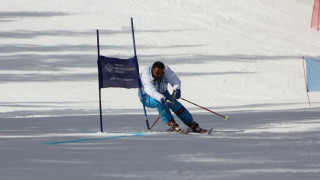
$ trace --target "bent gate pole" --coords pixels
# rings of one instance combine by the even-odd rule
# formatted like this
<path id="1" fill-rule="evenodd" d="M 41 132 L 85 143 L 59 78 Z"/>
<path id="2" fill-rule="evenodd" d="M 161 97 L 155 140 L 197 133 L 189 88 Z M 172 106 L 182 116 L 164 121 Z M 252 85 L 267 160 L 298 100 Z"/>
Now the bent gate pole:
<path id="1" fill-rule="evenodd" d="M 143 100 L 143 96 L 141 87 L 141 85 L 142 87 L 141 82 L 139 74 L 138 58 L 137 57 L 136 50 L 135 39 L 134 32 L 133 19 L 131 16 L 131 21 L 132 37 L 133 41 L 134 55 L 136 57 L 137 61 L 136 67 L 137 73 L 138 78 L 139 90 L 140 95 L 142 104 L 143 104 L 143 108 L 145 117 L 146 125 L 148 130 L 150 129 L 149 127 L 149 123 L 146 111 L 145 104 Z"/>

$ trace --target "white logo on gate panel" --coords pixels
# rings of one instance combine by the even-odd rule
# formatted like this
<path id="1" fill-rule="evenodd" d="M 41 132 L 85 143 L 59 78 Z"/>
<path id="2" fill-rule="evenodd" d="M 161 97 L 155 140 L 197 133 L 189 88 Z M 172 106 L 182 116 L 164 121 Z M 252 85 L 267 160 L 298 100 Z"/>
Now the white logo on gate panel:
<path id="1" fill-rule="evenodd" d="M 110 72 L 115 68 L 110 64 L 108 63 L 105 67 L 105 69 L 109 72 Z"/>

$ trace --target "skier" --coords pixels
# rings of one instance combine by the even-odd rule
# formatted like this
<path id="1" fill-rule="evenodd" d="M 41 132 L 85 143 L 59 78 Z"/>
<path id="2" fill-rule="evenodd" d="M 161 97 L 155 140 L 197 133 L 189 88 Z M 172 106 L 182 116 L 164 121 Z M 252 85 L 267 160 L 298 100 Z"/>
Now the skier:
<path id="1" fill-rule="evenodd" d="M 140 96 L 140 100 L 144 102 L 145 106 L 149 108 L 156 108 L 160 115 L 162 113 L 161 119 L 168 125 L 170 129 L 177 132 L 181 131 L 180 127 L 175 121 L 170 111 L 171 110 L 179 117 L 184 124 L 191 128 L 193 132 L 200 133 L 202 130 L 197 122 L 194 121 L 192 116 L 190 112 L 177 100 L 181 97 L 181 82 L 175 72 L 171 70 L 169 66 L 159 61 L 158 61 L 146 67 L 143 71 L 141 75 L 142 89 L 142 99 Z M 168 82 L 173 88 L 173 92 L 171 96 L 168 91 Z"/>

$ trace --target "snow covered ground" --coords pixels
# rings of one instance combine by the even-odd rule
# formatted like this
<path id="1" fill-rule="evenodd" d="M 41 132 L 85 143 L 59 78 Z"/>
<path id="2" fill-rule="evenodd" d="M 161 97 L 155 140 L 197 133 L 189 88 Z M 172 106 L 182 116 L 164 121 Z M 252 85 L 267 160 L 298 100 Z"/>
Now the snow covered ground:
<path id="1" fill-rule="evenodd" d="M 1 3 L 0 16 L 0 179 L 131 179 L 318 179 L 320 175 L 320 140 L 320 92 L 310 93 L 311 108 L 308 104 L 301 56 L 319 58 L 320 32 L 310 29 L 313 0 L 263 0 L 243 0 L 149 1 L 137 0 L 133 1 L 117 0 L 104 1 L 72 0 L 66 1 L 12 0 Z M 105 133 L 99 133 L 97 68 L 96 29 L 100 29 L 101 55 L 125 58 L 133 56 L 130 22 L 132 16 L 134 21 L 138 57 L 141 69 L 157 59 L 169 64 L 182 80 L 182 94 L 184 98 L 228 116 L 231 120 L 227 121 L 187 103 L 182 102 L 193 114 L 194 118 L 204 127 L 215 127 L 213 136 L 168 134 L 164 132 L 166 126 L 159 121 L 151 134 L 146 131 L 142 108 L 137 96 L 137 90 L 112 88 L 102 90 Z M 157 118 L 156 110 L 148 109 L 150 124 Z"/>

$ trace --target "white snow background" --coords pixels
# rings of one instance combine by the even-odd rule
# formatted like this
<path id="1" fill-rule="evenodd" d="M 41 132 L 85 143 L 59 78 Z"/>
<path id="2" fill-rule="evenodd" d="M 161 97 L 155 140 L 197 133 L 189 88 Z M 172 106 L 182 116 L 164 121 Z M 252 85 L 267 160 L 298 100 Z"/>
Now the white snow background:
<path id="1" fill-rule="evenodd" d="M 308 103 L 305 87 L 302 56 L 319 58 L 320 32 L 310 28 L 313 0 L 182 0 L 132 0 L 91 1 L 87 0 L 56 0 L 52 1 L 30 0 L 1 1 L 0 9 L 0 180 L 87 179 L 179 179 L 183 180 L 256 179 L 279 179 L 283 180 L 320 179 L 320 92 L 310 93 L 311 108 Z M 182 80 L 182 97 L 229 117 L 228 121 L 188 103 L 181 101 L 190 111 L 203 128 L 214 128 L 214 135 L 183 135 L 164 132 L 167 128 L 163 122 L 158 122 L 151 133 L 147 133 L 142 107 L 137 95 L 137 89 L 106 88 L 102 90 L 104 128 L 106 132 L 99 133 L 99 114 L 97 68 L 96 29 L 100 30 L 101 55 L 128 59 L 133 56 L 133 50 L 130 21 L 133 16 L 140 71 L 145 66 L 159 60 L 169 64 Z M 150 125 L 158 116 L 154 109 L 148 109 Z M 184 129 L 182 123 L 176 119 Z"/>

